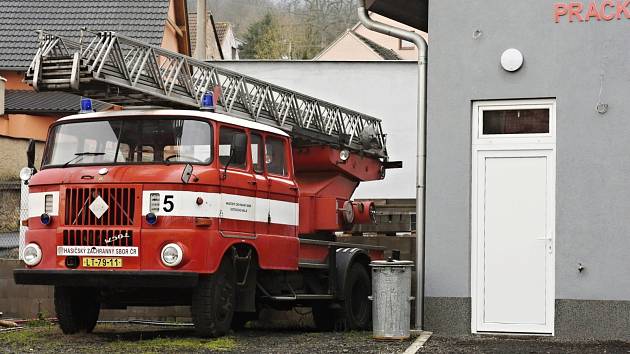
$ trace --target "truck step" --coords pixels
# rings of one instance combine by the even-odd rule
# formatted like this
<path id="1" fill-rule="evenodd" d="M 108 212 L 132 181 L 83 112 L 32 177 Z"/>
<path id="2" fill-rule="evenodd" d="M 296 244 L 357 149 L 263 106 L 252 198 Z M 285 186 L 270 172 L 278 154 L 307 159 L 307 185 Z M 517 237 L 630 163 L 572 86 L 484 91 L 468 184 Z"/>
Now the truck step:
<path id="1" fill-rule="evenodd" d="M 273 300 L 280 301 L 287 301 L 310 300 L 332 300 L 335 298 L 334 295 L 326 294 L 295 294 L 297 295 L 279 296 L 270 296 L 269 298 Z"/>
<path id="2" fill-rule="evenodd" d="M 329 265 L 325 263 L 305 262 L 300 262 L 299 264 L 299 268 L 316 269 L 328 269 L 329 267 Z"/>

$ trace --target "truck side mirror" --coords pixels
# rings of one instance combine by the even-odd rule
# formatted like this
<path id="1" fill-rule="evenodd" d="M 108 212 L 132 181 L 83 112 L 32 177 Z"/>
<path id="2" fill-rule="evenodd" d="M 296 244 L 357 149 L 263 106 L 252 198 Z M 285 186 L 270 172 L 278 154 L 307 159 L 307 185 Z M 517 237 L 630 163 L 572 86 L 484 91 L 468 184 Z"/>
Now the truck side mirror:
<path id="1" fill-rule="evenodd" d="M 247 135 L 244 133 L 238 133 L 233 135 L 231 144 L 230 149 L 230 154 L 229 159 L 225 165 L 221 179 L 225 179 L 227 176 L 227 169 L 231 164 L 242 165 L 246 162 L 247 146 Z"/>
<path id="2" fill-rule="evenodd" d="M 32 169 L 35 170 L 35 141 L 32 139 L 30 139 L 28 145 L 27 152 L 27 166 Z"/>
<path id="3" fill-rule="evenodd" d="M 231 154 L 230 163 L 238 165 L 242 165 L 246 162 L 247 152 L 247 135 L 243 133 L 238 133 L 233 136 L 231 147 Z"/>

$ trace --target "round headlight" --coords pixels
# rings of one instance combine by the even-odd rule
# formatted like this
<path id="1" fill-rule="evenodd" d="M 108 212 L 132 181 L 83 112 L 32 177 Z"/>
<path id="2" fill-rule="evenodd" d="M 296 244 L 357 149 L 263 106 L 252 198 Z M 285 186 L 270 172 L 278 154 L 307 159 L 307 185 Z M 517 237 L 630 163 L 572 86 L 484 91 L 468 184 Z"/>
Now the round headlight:
<path id="1" fill-rule="evenodd" d="M 339 156 L 340 160 L 344 162 L 348 160 L 350 156 L 350 154 L 349 150 L 345 149 L 340 151 L 340 155 Z"/>
<path id="2" fill-rule="evenodd" d="M 27 266 L 34 266 L 40 263 L 42 256 L 41 248 L 35 243 L 31 243 L 24 247 L 23 256 L 23 260 Z"/>
<path id="3" fill-rule="evenodd" d="M 149 225 L 153 225 L 157 223 L 157 215 L 153 213 L 150 213 L 146 214 L 146 220 Z"/>
<path id="4" fill-rule="evenodd" d="M 30 180 L 33 174 L 33 169 L 28 167 L 25 167 L 21 169 L 19 175 L 21 180 L 25 182 L 29 180 Z"/>
<path id="5" fill-rule="evenodd" d="M 40 216 L 40 220 L 43 225 L 48 225 L 50 224 L 52 220 L 52 216 L 46 213 L 45 213 Z"/>
<path id="6" fill-rule="evenodd" d="M 174 267 L 180 264 L 183 259 L 183 251 L 181 247 L 175 243 L 171 243 L 163 247 L 161 253 L 161 259 L 164 265 L 171 267 Z"/>

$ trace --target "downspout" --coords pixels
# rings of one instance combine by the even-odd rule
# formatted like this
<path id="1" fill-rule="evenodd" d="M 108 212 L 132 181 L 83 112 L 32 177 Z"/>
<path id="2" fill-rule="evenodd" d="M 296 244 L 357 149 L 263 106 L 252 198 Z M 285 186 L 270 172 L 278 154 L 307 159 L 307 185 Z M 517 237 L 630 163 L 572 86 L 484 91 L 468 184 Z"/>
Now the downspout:
<path id="1" fill-rule="evenodd" d="M 196 59 L 202 61 L 206 60 L 207 56 L 207 41 L 206 37 L 207 27 L 207 19 L 206 0 L 197 0 L 197 20 L 196 43 L 196 47 L 194 55 Z"/>
<path id="2" fill-rule="evenodd" d="M 417 33 L 405 30 L 372 20 L 366 8 L 365 0 L 359 0 L 358 15 L 360 22 L 368 29 L 414 43 L 418 50 L 418 96 L 417 119 L 417 160 L 416 183 L 416 271 L 417 277 L 416 298 L 415 324 L 417 329 L 423 329 L 424 282 L 424 277 L 425 205 L 426 159 L 426 126 L 427 104 L 427 59 L 428 45 L 425 39 Z"/>

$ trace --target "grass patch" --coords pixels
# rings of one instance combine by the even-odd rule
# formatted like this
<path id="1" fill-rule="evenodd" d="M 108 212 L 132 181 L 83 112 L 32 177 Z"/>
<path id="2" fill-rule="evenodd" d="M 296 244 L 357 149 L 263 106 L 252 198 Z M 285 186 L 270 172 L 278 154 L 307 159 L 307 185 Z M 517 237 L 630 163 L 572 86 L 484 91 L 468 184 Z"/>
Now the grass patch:
<path id="1" fill-rule="evenodd" d="M 32 320 L 25 323 L 25 327 L 45 327 L 54 326 L 55 324 L 45 319 L 34 319 L 36 320 Z"/>
<path id="2" fill-rule="evenodd" d="M 10 332 L 0 333 L 0 341 L 7 344 L 16 345 L 29 345 L 34 342 L 38 341 L 38 335 L 32 331 L 27 329 L 21 329 L 23 330 L 8 331 Z"/>
<path id="3" fill-rule="evenodd" d="M 105 347 L 109 347 L 108 349 L 115 352 L 126 352 L 130 351 L 148 353 L 171 351 L 228 351 L 236 348 L 236 341 L 230 337 L 216 338 L 218 339 L 181 338 L 157 338 L 148 340 L 130 341 L 117 340 L 111 343 L 107 346 L 101 346 L 101 349 L 105 349 Z"/>

